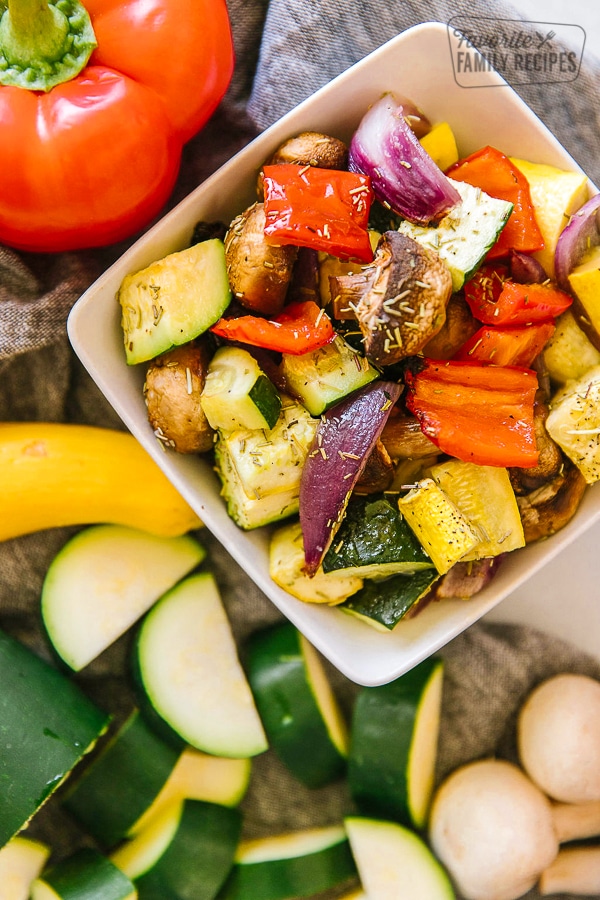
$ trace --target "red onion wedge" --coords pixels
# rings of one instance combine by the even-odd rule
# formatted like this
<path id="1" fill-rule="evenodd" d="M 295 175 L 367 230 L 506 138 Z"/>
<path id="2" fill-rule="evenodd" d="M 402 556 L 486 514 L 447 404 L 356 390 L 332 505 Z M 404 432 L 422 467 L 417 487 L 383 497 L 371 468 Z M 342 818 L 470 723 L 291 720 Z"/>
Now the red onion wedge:
<path id="1" fill-rule="evenodd" d="M 373 190 L 378 200 L 409 221 L 424 225 L 438 221 L 460 201 L 460 196 L 449 180 L 423 148 L 406 120 L 404 107 L 392 94 L 387 93 L 370 108 L 362 119 L 351 140 L 349 151 L 349 167 L 351 171 L 370 176 Z"/>
<path id="2" fill-rule="evenodd" d="M 600 244 L 600 192 L 586 202 L 571 218 L 569 222 L 559 236 L 555 252 L 555 275 L 559 287 L 566 292 L 571 292 L 568 276 L 571 272 L 582 260 L 585 255 L 596 246 Z"/>
<path id="3" fill-rule="evenodd" d="M 349 497 L 366 464 L 369 455 L 380 435 L 390 412 L 400 395 L 402 388 L 398 383 L 378 381 L 364 387 L 338 403 L 322 416 L 315 438 L 304 465 L 300 488 L 299 509 L 301 526 L 304 540 L 305 572 L 309 575 L 315 574 L 342 520 Z"/>

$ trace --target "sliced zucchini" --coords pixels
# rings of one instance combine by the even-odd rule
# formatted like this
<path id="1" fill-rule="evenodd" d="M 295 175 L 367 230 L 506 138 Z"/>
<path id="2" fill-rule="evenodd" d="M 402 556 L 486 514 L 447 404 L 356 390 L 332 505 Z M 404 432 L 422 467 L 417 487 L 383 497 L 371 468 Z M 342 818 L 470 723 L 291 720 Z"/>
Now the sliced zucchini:
<path id="1" fill-rule="evenodd" d="M 300 479 L 304 462 L 316 431 L 317 423 L 300 403 L 285 398 L 277 424 L 268 433 L 243 429 L 220 434 L 214 449 L 217 472 L 222 483 L 222 494 L 227 505 L 228 513 L 242 529 L 252 529 L 290 516 L 298 512 Z"/>
<path id="2" fill-rule="evenodd" d="M 207 754 L 186 746 L 181 754 L 163 787 L 152 803 L 128 831 L 130 835 L 137 834 L 167 806 L 175 800 L 192 799 L 216 803 L 226 806 L 234 807 L 240 803 L 248 787 L 251 773 L 251 759 L 223 758 Z"/>
<path id="3" fill-rule="evenodd" d="M 280 369 L 291 393 L 300 400 L 312 416 L 317 416 L 351 392 L 378 378 L 380 374 L 365 357 L 352 348 L 342 337 L 337 336 L 332 342 L 314 351 L 300 355 L 283 354 Z"/>
<path id="4" fill-rule="evenodd" d="M 235 857 L 235 864 L 231 874 L 218 900 L 290 900 L 308 897 L 343 883 L 356 875 L 356 868 L 345 831 L 342 826 L 330 826 L 292 833 L 243 842 L 239 847 Z"/>
<path id="5" fill-rule="evenodd" d="M 134 881 L 153 868 L 172 842 L 180 825 L 184 807 L 184 799 L 173 799 L 158 810 L 152 818 L 148 820 L 140 830 L 117 846 L 110 855 L 111 861 L 130 878 Z"/>
<path id="6" fill-rule="evenodd" d="M 146 723 L 138 710 L 134 710 L 123 724 L 69 788 L 63 800 L 63 805 L 97 841 L 106 847 L 112 847 L 127 834 L 138 820 L 154 802 L 176 767 L 180 752 L 161 740 Z"/>
<path id="7" fill-rule="evenodd" d="M 3 900 L 29 900 L 31 884 L 41 873 L 50 855 L 50 848 L 39 841 L 19 835 L 18 834 L 8 842 L 0 851 L 0 882 Z"/>
<path id="8" fill-rule="evenodd" d="M 138 896 L 135 887 L 129 878 L 108 859 L 98 851 L 92 848 L 83 848 L 66 859 L 54 865 L 43 873 L 41 877 L 34 881 L 31 891 L 31 900 L 86 900 L 91 897 L 95 900 L 134 900 Z"/>
<path id="9" fill-rule="evenodd" d="M 339 609 L 356 617 L 380 631 L 385 632 L 392 630 L 398 623 L 429 591 L 440 576 L 436 569 L 432 567 L 407 575 L 400 574 L 384 580 L 367 580 L 361 589 L 339 605 Z"/>
<path id="10" fill-rule="evenodd" d="M 236 646 L 214 577 L 207 572 L 188 577 L 163 596 L 145 618 L 139 631 L 135 649 L 136 669 L 140 687 L 159 716 L 188 743 L 196 748 L 219 756 L 240 758 L 253 756 L 267 750 L 267 740 L 246 678 L 237 656 Z"/>
<path id="11" fill-rule="evenodd" d="M 0 792 L 0 846 L 5 845 L 30 819 L 95 743 L 108 726 L 110 717 L 94 705 L 66 676 L 43 661 L 19 642 L 0 631 L 0 782 L 10 788 Z"/>
<path id="12" fill-rule="evenodd" d="M 348 765 L 348 780 L 351 792 L 361 814 L 378 818 L 390 818 L 412 827 L 422 828 L 426 820 L 433 790 L 441 707 L 443 676 L 443 660 L 430 657 L 396 680 L 386 685 L 364 688 L 360 691 L 354 707 L 351 731 L 351 744 Z"/>
<path id="13" fill-rule="evenodd" d="M 343 521 L 336 534 L 335 541 L 326 554 L 322 564 L 324 573 L 335 571 L 348 575 L 353 574 L 363 578 L 384 578 L 400 573 L 409 574 L 425 568 L 433 568 L 433 562 L 426 553 L 399 511 L 397 503 L 382 495 L 353 496 L 347 506 Z"/>
<path id="14" fill-rule="evenodd" d="M 478 267 L 489 249 L 494 245 L 506 223 L 513 207 L 512 203 L 491 197 L 480 189 L 467 184 L 449 179 L 461 196 L 461 202 L 452 209 L 434 226 L 422 226 L 403 220 L 397 229 L 424 246 L 437 252 L 447 264 L 452 276 L 453 292 L 459 291 L 465 282 Z"/>
<path id="15" fill-rule="evenodd" d="M 211 427 L 216 430 L 232 431 L 239 428 L 251 430 L 273 428 L 278 420 L 282 404 L 281 397 L 273 384 L 260 368 L 253 356 L 246 349 L 228 346 L 219 348 L 210 362 L 206 379 L 200 399 L 201 406 Z"/>
<path id="16" fill-rule="evenodd" d="M 305 561 L 302 532 L 299 522 L 293 522 L 274 531 L 271 537 L 269 556 L 269 573 L 274 582 L 296 598 L 308 603 L 322 603 L 333 605 L 343 602 L 346 598 L 360 589 L 364 580 L 356 574 L 350 574 L 334 572 L 324 573 L 321 566 L 314 576 L 310 577 L 304 573 Z"/>
<path id="17" fill-rule="evenodd" d="M 594 483 L 600 479 L 600 365 L 591 369 L 580 378 L 567 384 L 552 400 L 550 412 L 546 421 L 546 428 L 551 437 L 578 468 L 588 484 Z"/>
<path id="18" fill-rule="evenodd" d="M 297 778 L 310 788 L 320 787 L 340 777 L 344 771 L 348 748 L 347 728 L 321 662 L 315 650 L 290 622 L 273 626 L 255 633 L 248 642 L 247 667 L 249 682 L 271 746 L 279 758 Z"/>
<path id="19" fill-rule="evenodd" d="M 525 539 L 519 510 L 507 469 L 500 467 L 483 466 L 454 459 L 450 459 L 433 466 L 429 471 L 429 475 L 472 525 L 482 536 L 481 542 L 471 551 L 464 556 L 463 561 L 491 557 L 523 547 Z"/>
<path id="20" fill-rule="evenodd" d="M 41 602 L 42 616 L 47 633 L 56 651 L 66 664 L 77 671 L 86 666 L 137 621 L 161 595 L 203 560 L 206 551 L 192 536 L 162 537 L 124 526 L 114 525 L 98 525 L 83 530 L 68 541 L 51 563 L 43 583 Z"/>
<path id="21" fill-rule="evenodd" d="M 422 838 L 412 831 L 397 823 L 355 816 L 345 818 L 345 825 L 361 879 L 368 896 L 380 900 L 454 900 L 455 896 L 449 877 Z"/>
<path id="22" fill-rule="evenodd" d="M 111 861 L 135 882 L 140 900 L 213 900 L 231 870 L 241 830 L 241 815 L 238 810 L 202 801 L 187 800 L 171 802 L 140 832 L 117 848 L 111 856 Z"/>
<path id="23" fill-rule="evenodd" d="M 567 309 L 556 321 L 555 332 L 546 345 L 543 352 L 544 364 L 550 378 L 555 382 L 563 385 L 568 381 L 582 377 L 590 369 L 600 365 L 600 353 L 580 328 L 571 310 Z"/>
<path id="24" fill-rule="evenodd" d="M 457 562 L 465 557 L 478 546 L 482 539 L 482 535 L 469 521 L 452 501 L 431 478 L 424 478 L 404 496 L 399 499 L 398 504 L 401 513 L 433 562 L 438 572 L 443 575 Z"/>
<path id="25" fill-rule="evenodd" d="M 131 365 L 150 360 L 172 347 L 186 343 L 204 332 L 219 319 L 229 304 L 232 296 L 226 270 L 224 245 L 219 239 L 210 239 L 173 253 L 135 273 L 125 276 L 117 294 L 122 312 L 122 325 L 127 364 Z"/>

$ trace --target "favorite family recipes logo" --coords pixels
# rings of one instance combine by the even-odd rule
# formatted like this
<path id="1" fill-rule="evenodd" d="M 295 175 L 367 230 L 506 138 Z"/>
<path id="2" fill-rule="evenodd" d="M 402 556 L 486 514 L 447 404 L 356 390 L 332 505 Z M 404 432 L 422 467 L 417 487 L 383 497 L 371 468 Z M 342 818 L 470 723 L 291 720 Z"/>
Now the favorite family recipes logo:
<path id="1" fill-rule="evenodd" d="M 494 86 L 482 74 L 494 70 L 512 85 L 572 81 L 578 77 L 585 41 L 585 31 L 579 25 L 535 22 L 461 15 L 452 18 L 448 23 L 448 32 L 455 80 L 462 87 Z"/>

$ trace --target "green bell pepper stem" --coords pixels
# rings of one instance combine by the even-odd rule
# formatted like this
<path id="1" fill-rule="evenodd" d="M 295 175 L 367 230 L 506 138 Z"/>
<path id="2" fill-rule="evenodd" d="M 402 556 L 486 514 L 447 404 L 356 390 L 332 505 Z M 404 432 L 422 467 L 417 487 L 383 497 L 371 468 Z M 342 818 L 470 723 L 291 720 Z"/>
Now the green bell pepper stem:
<path id="1" fill-rule="evenodd" d="M 97 43 L 88 13 L 78 0 L 8 0 L 8 5 L 0 17 L 0 85 L 9 85 L 37 91 L 48 91 L 57 85 L 74 78 L 85 66 Z"/>

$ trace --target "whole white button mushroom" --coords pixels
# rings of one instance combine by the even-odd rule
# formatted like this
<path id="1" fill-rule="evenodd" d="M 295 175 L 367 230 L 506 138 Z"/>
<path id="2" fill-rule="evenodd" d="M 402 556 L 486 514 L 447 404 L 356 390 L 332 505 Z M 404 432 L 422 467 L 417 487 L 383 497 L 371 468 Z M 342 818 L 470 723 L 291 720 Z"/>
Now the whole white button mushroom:
<path id="1" fill-rule="evenodd" d="M 553 825 L 550 801 L 517 766 L 503 760 L 485 759 L 464 765 L 451 774 L 442 784 L 434 796 L 430 817 L 429 838 L 434 852 L 447 869 L 461 894 L 468 900 L 516 900 L 535 885 L 541 873 L 555 859 L 558 852 L 558 843 Z"/>
<path id="2" fill-rule="evenodd" d="M 556 800 L 568 803 L 584 803 L 600 800 L 600 682 L 588 676 L 565 672 L 541 683 L 528 697 L 520 711 L 517 729 L 518 750 L 521 763 L 528 775 L 543 791 Z"/>

